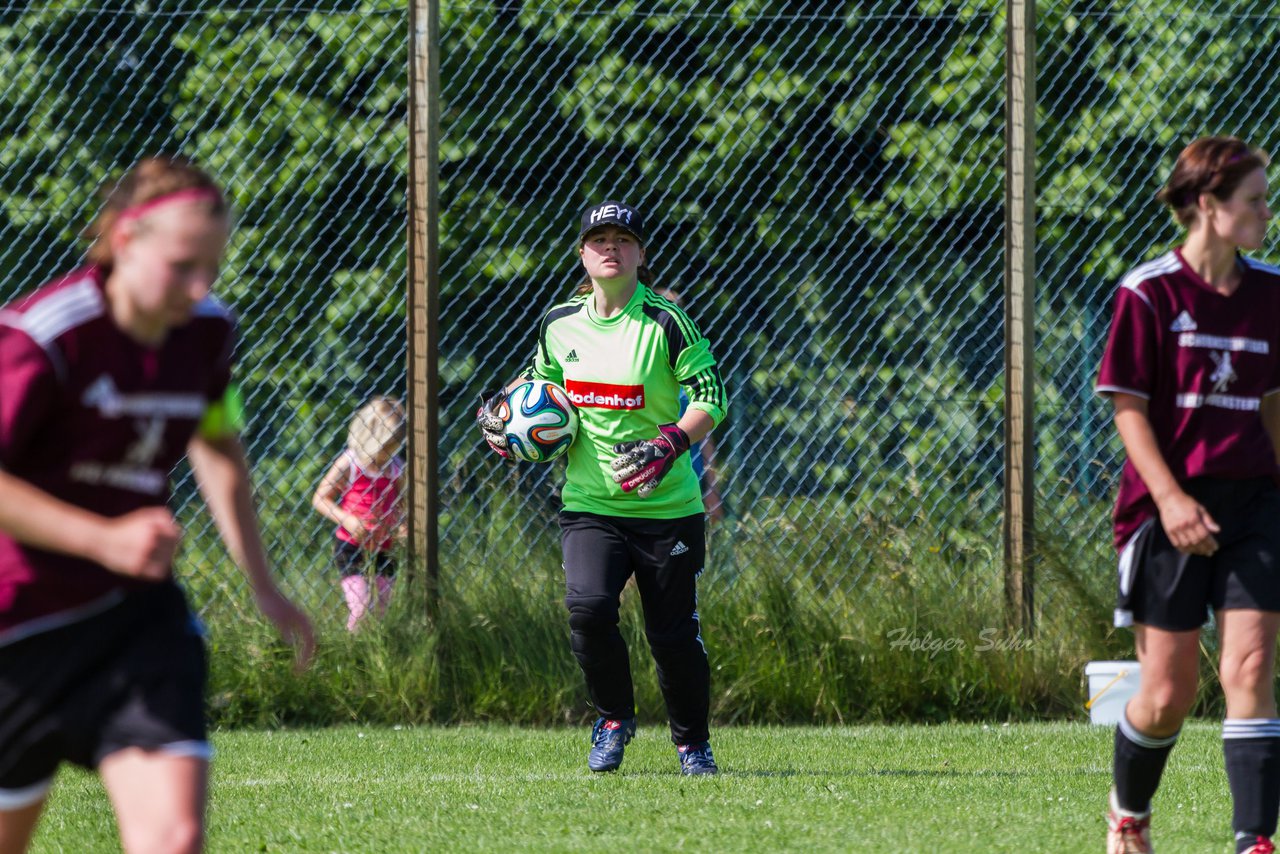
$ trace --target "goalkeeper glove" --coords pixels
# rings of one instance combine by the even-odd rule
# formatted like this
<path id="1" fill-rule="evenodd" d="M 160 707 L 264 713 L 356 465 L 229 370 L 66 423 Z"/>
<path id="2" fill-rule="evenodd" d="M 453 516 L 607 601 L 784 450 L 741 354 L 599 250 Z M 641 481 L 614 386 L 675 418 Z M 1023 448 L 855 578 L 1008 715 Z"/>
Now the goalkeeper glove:
<path id="1" fill-rule="evenodd" d="M 476 420 L 486 442 L 491 449 L 506 459 L 513 459 L 508 447 L 505 432 L 505 422 L 500 412 L 505 404 L 507 395 L 505 389 L 486 395 L 482 393 L 481 402 L 476 414 Z"/>
<path id="2" fill-rule="evenodd" d="M 686 433 L 675 424 L 659 425 L 659 436 L 652 439 L 617 443 L 613 449 L 617 456 L 612 462 L 614 481 L 620 484 L 624 492 L 635 491 L 638 497 L 645 498 L 656 489 L 665 475 L 669 472 L 680 455 L 690 449 L 690 441 Z"/>

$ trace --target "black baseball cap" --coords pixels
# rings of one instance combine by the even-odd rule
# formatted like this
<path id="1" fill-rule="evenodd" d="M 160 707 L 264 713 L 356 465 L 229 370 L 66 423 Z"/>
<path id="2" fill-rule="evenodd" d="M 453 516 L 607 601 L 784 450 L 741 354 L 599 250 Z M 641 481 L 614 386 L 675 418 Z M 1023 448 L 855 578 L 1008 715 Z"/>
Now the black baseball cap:
<path id="1" fill-rule="evenodd" d="M 623 229 L 634 235 L 642 245 L 646 242 L 643 219 L 639 211 L 629 204 L 612 200 L 607 200 L 587 208 L 582 212 L 578 241 L 582 241 L 590 230 L 612 225 Z"/>

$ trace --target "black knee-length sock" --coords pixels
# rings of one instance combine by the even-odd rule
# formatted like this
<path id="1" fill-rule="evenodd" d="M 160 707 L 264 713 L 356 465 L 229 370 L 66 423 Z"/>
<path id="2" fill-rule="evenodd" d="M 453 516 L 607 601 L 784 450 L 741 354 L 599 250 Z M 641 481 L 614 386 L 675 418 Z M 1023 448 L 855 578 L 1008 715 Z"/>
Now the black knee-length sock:
<path id="1" fill-rule="evenodd" d="M 1157 789 L 1170 752 L 1178 737 L 1178 733 L 1165 737 L 1153 737 L 1140 733 L 1128 720 L 1126 714 L 1116 728 L 1113 772 L 1117 803 L 1120 808 L 1135 813 L 1146 813 L 1150 808 L 1151 799 Z"/>
<path id="2" fill-rule="evenodd" d="M 1238 852 L 1244 851 L 1257 842 L 1258 837 L 1270 839 L 1276 832 L 1278 814 L 1280 810 L 1280 719 L 1226 719 L 1223 728 L 1223 749 L 1229 785 L 1233 803 L 1233 825 Z"/>

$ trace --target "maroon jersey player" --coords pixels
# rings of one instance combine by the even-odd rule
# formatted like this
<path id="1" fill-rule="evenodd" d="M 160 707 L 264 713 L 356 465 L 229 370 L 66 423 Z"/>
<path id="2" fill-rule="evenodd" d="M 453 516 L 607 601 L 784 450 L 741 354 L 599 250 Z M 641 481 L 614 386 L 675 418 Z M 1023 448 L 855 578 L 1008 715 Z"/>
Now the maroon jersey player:
<path id="1" fill-rule="evenodd" d="M 1270 852 L 1280 806 L 1280 724 L 1274 696 L 1274 654 L 1280 619 L 1280 386 L 1280 270 L 1240 254 L 1261 248 L 1271 214 L 1267 201 L 1266 154 L 1233 137 L 1205 137 L 1184 148 L 1160 197 L 1187 231 L 1183 245 L 1131 270 L 1117 288 L 1114 319 L 1099 375 L 1098 392 L 1113 399 L 1116 425 L 1126 452 L 1115 514 L 1115 538 L 1120 557 L 1116 625 L 1133 625 L 1141 682 L 1116 729 L 1107 851 L 1149 851 L 1150 806 L 1168 756 L 1196 696 L 1200 629 L 1212 612 L 1221 644 L 1220 676 L 1227 707 L 1223 738 L 1237 852 Z"/>
<path id="2" fill-rule="evenodd" d="M 276 587 L 269 574 L 250 496 L 247 467 L 235 433 L 239 405 L 231 379 L 234 325 L 226 309 L 209 295 L 228 237 L 228 212 L 221 191 L 206 174 L 181 159 L 159 157 L 142 161 L 109 189 L 95 225 L 88 265 L 0 308 L 0 851 L 23 851 L 29 843 L 56 769 L 65 760 L 98 770 L 110 795 L 125 850 L 195 851 L 201 847 L 209 751 L 202 712 L 206 654 L 198 626 L 171 574 L 180 532 L 167 507 L 169 470 L 187 454 L 211 512 L 266 616 L 298 647 L 300 664 L 309 659 L 313 642 L 309 621 Z"/>

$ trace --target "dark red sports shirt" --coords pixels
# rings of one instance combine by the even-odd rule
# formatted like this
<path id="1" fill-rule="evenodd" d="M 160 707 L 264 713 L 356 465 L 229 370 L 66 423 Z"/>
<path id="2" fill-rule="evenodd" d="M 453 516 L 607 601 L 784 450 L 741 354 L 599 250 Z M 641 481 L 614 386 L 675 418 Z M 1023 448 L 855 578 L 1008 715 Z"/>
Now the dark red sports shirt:
<path id="1" fill-rule="evenodd" d="M 1177 249 L 1134 269 L 1122 279 L 1115 301 L 1115 312 L 1096 387 L 1098 394 L 1126 393 L 1148 400 L 1150 420 L 1162 455 L 1179 483 L 1198 476 L 1237 479 L 1280 474 L 1273 447 L 1260 415 L 1262 397 L 1280 391 L 1280 269 L 1241 257 L 1242 282 L 1230 297 L 1218 293 L 1186 265 Z M 1115 512 L 1115 541 L 1118 549 L 1156 509 L 1146 487 L 1129 460 L 1125 460 Z"/>
<path id="2" fill-rule="evenodd" d="M 190 323 L 171 331 L 163 343 L 154 348 L 137 343 L 118 328 L 108 314 L 102 269 L 80 269 L 0 308 L 0 468 L 67 502 L 106 516 L 118 516 L 143 507 L 164 505 L 169 497 L 168 474 L 182 456 L 210 402 L 222 398 L 230 379 L 235 324 L 226 308 L 211 298 L 199 304 Z M 128 588 L 147 583 L 126 578 L 85 560 L 24 546 L 0 532 L 0 644 L 77 619 L 113 604 Z"/>

